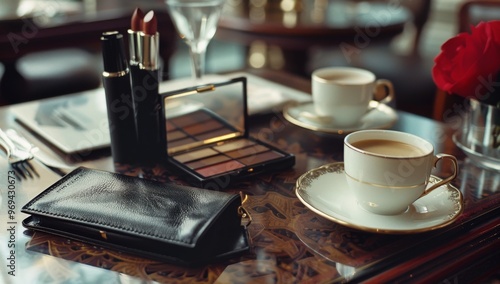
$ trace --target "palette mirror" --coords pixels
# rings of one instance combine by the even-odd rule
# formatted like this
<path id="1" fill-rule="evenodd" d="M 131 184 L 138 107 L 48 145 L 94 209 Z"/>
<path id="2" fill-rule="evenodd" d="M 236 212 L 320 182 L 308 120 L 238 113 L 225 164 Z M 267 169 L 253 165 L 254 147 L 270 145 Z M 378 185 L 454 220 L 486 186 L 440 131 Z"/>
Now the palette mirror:
<path id="1" fill-rule="evenodd" d="M 228 186 L 231 182 L 248 176 L 267 171 L 281 169 L 292 166 L 295 161 L 294 156 L 263 142 L 248 136 L 247 123 L 248 117 L 246 95 L 246 78 L 240 77 L 228 81 L 189 88 L 162 94 L 163 110 L 165 120 L 162 126 L 167 161 L 187 177 L 196 186 L 221 189 Z"/>

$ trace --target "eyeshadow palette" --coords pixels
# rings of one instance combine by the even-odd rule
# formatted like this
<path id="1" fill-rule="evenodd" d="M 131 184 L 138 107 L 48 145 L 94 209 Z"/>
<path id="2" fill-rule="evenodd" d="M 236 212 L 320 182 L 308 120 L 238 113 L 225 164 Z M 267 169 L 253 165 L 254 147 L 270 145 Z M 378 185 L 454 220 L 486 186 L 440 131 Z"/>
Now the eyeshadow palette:
<path id="1" fill-rule="evenodd" d="M 295 162 L 295 157 L 268 144 L 249 136 L 247 130 L 246 87 L 246 78 L 242 77 L 224 82 L 189 88 L 162 94 L 162 105 L 166 120 L 162 124 L 163 135 L 166 148 L 166 159 L 171 165 L 186 177 L 189 182 L 196 186 L 217 190 L 225 188 L 232 182 L 259 173 L 287 168 L 293 166 Z"/>

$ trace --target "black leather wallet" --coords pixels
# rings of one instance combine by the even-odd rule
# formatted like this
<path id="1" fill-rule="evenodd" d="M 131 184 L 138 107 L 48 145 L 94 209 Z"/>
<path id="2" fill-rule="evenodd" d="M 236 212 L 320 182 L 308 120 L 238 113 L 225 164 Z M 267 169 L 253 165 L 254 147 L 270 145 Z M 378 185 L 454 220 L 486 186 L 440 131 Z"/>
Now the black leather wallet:
<path id="1" fill-rule="evenodd" d="M 169 183 L 164 183 L 103 171 L 80 167 L 68 174 L 40 194 L 24 206 L 21 211 L 31 215 L 22 222 L 26 228 L 50 233 L 101 246 L 115 249 L 140 256 L 182 265 L 198 265 L 235 256 L 249 250 L 248 236 L 246 226 L 242 226 L 242 218 L 248 217 L 243 209 L 241 195 L 208 190 Z"/>

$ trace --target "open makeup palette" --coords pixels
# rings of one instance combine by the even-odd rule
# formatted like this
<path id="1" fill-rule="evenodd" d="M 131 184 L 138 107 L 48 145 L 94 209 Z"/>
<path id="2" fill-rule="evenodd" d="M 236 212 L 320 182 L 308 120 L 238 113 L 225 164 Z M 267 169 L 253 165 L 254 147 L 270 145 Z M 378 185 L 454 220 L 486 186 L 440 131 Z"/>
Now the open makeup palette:
<path id="1" fill-rule="evenodd" d="M 294 165 L 295 161 L 294 155 L 282 151 L 270 145 L 249 136 L 247 128 L 247 90 L 245 77 L 240 77 L 223 82 L 193 87 L 162 94 L 162 109 L 165 119 L 162 123 L 161 128 L 164 132 L 167 161 L 194 185 L 200 187 L 219 190 L 225 188 L 232 182 L 249 176 L 268 171 L 288 168 Z"/>

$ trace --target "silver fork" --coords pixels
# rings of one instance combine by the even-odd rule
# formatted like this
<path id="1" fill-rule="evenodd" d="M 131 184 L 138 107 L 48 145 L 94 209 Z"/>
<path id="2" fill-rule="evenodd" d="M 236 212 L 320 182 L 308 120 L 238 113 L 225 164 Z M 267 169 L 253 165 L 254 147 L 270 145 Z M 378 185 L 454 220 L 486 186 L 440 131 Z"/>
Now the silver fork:
<path id="1" fill-rule="evenodd" d="M 76 168 L 76 166 L 71 166 L 54 158 L 49 155 L 47 155 L 20 133 L 13 129 L 6 129 L 5 133 L 9 139 L 14 143 L 17 148 L 28 152 L 32 154 L 34 159 L 41 163 L 59 175 L 63 176 Z"/>
<path id="2" fill-rule="evenodd" d="M 4 132 L 0 128 L 0 145 L 4 150 L 7 156 L 9 163 L 16 172 L 18 176 L 24 179 L 39 177 L 39 175 L 29 161 L 34 158 L 30 152 L 22 150 L 16 147 L 14 143 L 10 140 Z"/>

